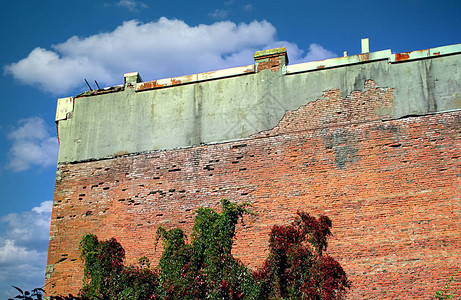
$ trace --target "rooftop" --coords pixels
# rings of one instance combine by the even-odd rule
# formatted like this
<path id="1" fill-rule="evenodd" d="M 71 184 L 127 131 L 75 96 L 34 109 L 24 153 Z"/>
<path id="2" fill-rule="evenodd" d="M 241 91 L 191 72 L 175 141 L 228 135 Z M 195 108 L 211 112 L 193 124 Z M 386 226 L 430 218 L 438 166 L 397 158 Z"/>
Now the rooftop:
<path id="1" fill-rule="evenodd" d="M 449 55 L 461 53 L 461 44 L 457 44 L 407 52 L 397 53 L 393 54 L 390 49 L 373 52 L 368 52 L 368 43 L 362 41 L 362 53 L 355 55 L 348 56 L 346 51 L 345 56 L 341 57 L 303 63 L 288 65 L 287 51 L 284 47 L 259 51 L 254 54 L 255 64 L 194 74 L 148 81 L 143 81 L 138 72 L 124 73 L 124 84 L 120 85 L 87 91 L 76 96 L 77 97 L 82 97 L 115 92 L 122 91 L 127 85 L 135 88 L 136 92 L 187 84 L 224 78 L 244 75 L 258 72 L 256 66 L 258 61 L 272 57 L 277 57 L 282 55 L 286 57 L 286 68 L 282 71 L 287 75 L 304 72 L 309 72 L 345 66 L 354 64 L 365 63 L 380 60 L 386 60 L 391 64 L 430 58 L 432 57 Z"/>

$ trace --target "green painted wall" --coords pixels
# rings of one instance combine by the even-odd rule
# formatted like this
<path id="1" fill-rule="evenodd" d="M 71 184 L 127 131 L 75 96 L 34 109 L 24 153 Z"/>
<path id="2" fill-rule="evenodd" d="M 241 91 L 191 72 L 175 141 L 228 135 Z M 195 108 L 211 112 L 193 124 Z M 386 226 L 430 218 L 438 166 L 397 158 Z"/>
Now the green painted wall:
<path id="1" fill-rule="evenodd" d="M 307 103 L 321 98 L 324 91 L 331 89 L 339 89 L 344 97 L 356 90 L 363 90 L 364 81 L 371 79 L 381 87 L 395 88 L 393 107 L 376 112 L 384 118 L 399 118 L 405 116 L 461 109 L 461 53 L 457 47 L 450 55 L 432 56 L 422 59 L 412 59 L 400 62 L 391 62 L 387 51 L 383 57 L 375 54 L 375 58 L 354 64 L 354 59 L 360 59 L 359 55 L 325 61 L 333 65 L 328 68 L 299 71 L 303 66 L 298 67 L 296 73 L 290 72 L 290 66 L 281 66 L 275 71 L 268 69 L 260 71 L 238 74 L 234 76 L 181 84 L 141 91 L 129 85 L 117 92 L 99 93 L 89 96 L 73 98 L 72 104 L 67 103 L 67 115 L 57 118 L 58 133 L 60 142 L 59 163 L 99 159 L 132 153 L 186 147 L 248 138 L 252 135 L 275 127 L 287 111 L 297 109 Z M 343 64 L 345 59 L 350 63 Z"/>

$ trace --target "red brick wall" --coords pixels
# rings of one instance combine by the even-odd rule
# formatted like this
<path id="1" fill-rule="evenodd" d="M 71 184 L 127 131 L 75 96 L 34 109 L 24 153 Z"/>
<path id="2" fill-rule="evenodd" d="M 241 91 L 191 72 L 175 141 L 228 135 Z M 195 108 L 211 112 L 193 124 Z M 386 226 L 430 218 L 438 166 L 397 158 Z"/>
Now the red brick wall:
<path id="1" fill-rule="evenodd" d="M 327 251 L 345 267 L 353 286 L 349 295 L 350 299 L 429 299 L 461 265 L 461 200 L 461 134 L 461 111 L 392 120 L 380 116 L 375 112 L 392 106 L 392 89 L 380 89 L 373 81 L 367 81 L 364 92 L 357 91 L 342 100 L 338 90 L 327 91 L 324 97 L 287 114 L 277 127 L 246 140 L 177 150 L 155 152 L 90 162 L 60 165 L 57 170 L 61 172 L 56 184 L 48 262 L 55 267 L 44 287 L 52 293 L 76 293 L 81 285 L 83 264 L 79 259 L 78 243 L 83 234 L 92 232 L 102 239 L 116 237 L 126 250 L 128 264 L 145 254 L 155 261 L 161 253 L 160 247 L 154 249 L 155 231 L 159 225 L 169 228 L 180 226 L 190 233 L 194 210 L 200 206 L 219 207 L 219 200 L 224 197 L 240 202 L 250 201 L 257 215 L 248 217 L 239 227 L 235 243 L 235 254 L 248 265 L 255 269 L 267 255 L 268 233 L 273 224 L 288 224 L 298 209 L 315 215 L 326 214 L 333 220 L 333 235 Z M 457 292 L 461 294 L 460 279 L 458 274 Z"/>

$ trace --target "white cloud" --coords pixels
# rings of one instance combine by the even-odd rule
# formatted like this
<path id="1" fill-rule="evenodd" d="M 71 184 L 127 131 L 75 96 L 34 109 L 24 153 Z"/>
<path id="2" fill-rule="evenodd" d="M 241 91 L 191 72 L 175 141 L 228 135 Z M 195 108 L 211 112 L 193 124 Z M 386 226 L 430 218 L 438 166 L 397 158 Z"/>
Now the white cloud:
<path id="1" fill-rule="evenodd" d="M 296 44 L 277 40 L 275 27 L 267 21 L 256 21 L 238 24 L 228 21 L 218 22 L 208 25 L 190 26 L 181 20 L 161 18 L 156 22 L 143 23 L 134 20 L 125 22 L 113 31 L 85 37 L 74 36 L 62 43 L 52 46 L 51 50 L 36 48 L 26 58 L 6 66 L 4 71 L 25 84 L 38 86 L 44 90 L 57 94 L 69 92 L 77 88 L 86 88 L 84 77 L 91 81 L 96 80 L 102 85 L 109 86 L 119 84 L 123 81 L 123 73 L 138 71 L 145 80 L 151 80 L 244 65 L 253 63 L 253 55 L 256 50 L 268 49 L 275 44 L 288 47 L 291 64 L 303 60 L 303 51 L 298 48 Z M 332 53 L 313 43 L 306 57 L 311 58 L 327 56 Z"/>
<path id="2" fill-rule="evenodd" d="M 119 6 L 127 8 L 128 10 L 132 12 L 136 12 L 140 10 L 141 9 L 149 7 L 145 4 L 146 3 L 130 0 L 121 0 L 116 4 Z"/>
<path id="3" fill-rule="evenodd" d="M 96 61 L 90 60 L 90 58 L 83 55 L 78 57 L 60 56 L 56 52 L 40 48 L 35 48 L 26 58 L 5 67 L 5 72 L 13 75 L 14 78 L 28 85 L 32 86 L 36 85 L 44 90 L 56 93 L 67 91 L 77 86 L 87 78 L 96 78 L 108 81 L 112 78 L 105 68 Z"/>
<path id="4" fill-rule="evenodd" d="M 43 201 L 39 207 L 35 207 L 31 210 L 39 214 L 47 214 L 45 213 L 51 214 L 52 210 L 52 201 Z"/>
<path id="5" fill-rule="evenodd" d="M 14 240 L 0 240 L 0 266 L 4 267 L 7 266 L 13 266 L 33 263 L 41 257 L 40 253 L 36 250 L 29 250 L 25 247 L 17 246 Z M 1 274 L 4 272 L 0 272 L 0 280 L 4 281 L 7 277 L 1 275 L 8 275 L 6 274 Z"/>
<path id="6" fill-rule="evenodd" d="M 10 287 L 13 285 L 18 286 L 24 289 L 30 290 L 34 288 L 43 286 L 46 263 L 52 201 L 43 201 L 39 207 L 35 207 L 30 211 L 23 212 L 19 214 L 11 214 L 0 217 L 0 226 L 5 229 L 5 235 L 0 237 L 0 298 L 6 298 L 16 296 L 16 291 Z"/>
<path id="7" fill-rule="evenodd" d="M 28 169 L 33 165 L 44 167 L 55 165 L 57 160 L 58 146 L 57 138 L 49 134 L 43 119 L 38 117 L 33 117 L 19 121 L 19 127 L 8 134 L 8 139 L 12 140 L 13 144 L 8 154 L 8 162 L 7 167 L 14 171 L 23 171 Z"/>
<path id="8" fill-rule="evenodd" d="M 337 57 L 335 53 L 324 48 L 320 45 L 315 43 L 311 43 L 309 47 L 309 51 L 306 55 L 303 60 L 306 61 L 312 61 L 323 60 L 328 58 Z"/>
<path id="9" fill-rule="evenodd" d="M 242 7 L 243 10 L 249 12 L 247 11 L 252 11 L 253 9 L 253 5 L 251 4 L 247 4 L 243 6 Z"/>
<path id="10" fill-rule="evenodd" d="M 32 289 L 44 286 L 44 279 L 46 266 L 47 252 L 45 251 L 39 251 L 16 245 L 13 240 L 0 239 L 0 299 L 7 299 L 12 298 L 19 293 L 11 287 L 12 285 L 17 286 L 24 290 L 32 290 Z"/>
<path id="11" fill-rule="evenodd" d="M 20 214 L 13 213 L 0 217 L 0 223 L 4 224 L 7 223 L 5 236 L 6 240 L 13 240 L 17 246 L 32 247 L 37 250 L 42 246 L 42 242 L 48 240 L 48 235 L 50 223 L 52 205 L 52 201 L 43 201 L 39 207 L 35 207 L 30 211 L 23 212 Z M 3 260 L 0 254 L 0 262 Z"/>
<path id="12" fill-rule="evenodd" d="M 209 13 L 208 15 L 214 19 L 223 20 L 221 19 L 226 19 L 228 16 L 228 12 L 226 10 L 222 9 L 215 9 L 215 10 Z"/>

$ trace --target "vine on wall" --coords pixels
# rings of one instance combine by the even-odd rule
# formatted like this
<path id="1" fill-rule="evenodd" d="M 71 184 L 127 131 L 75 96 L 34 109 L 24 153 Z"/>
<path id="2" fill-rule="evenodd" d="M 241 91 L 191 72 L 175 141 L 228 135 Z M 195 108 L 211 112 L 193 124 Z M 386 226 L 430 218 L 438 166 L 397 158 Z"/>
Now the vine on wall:
<path id="1" fill-rule="evenodd" d="M 332 223 L 328 217 L 322 216 L 317 219 L 304 212 L 298 212 L 292 224 L 273 227 L 270 234 L 270 252 L 262 267 L 254 271 L 249 269 L 231 253 L 236 224 L 246 214 L 251 214 L 248 204 L 236 204 L 224 199 L 220 202 L 223 210 L 219 213 L 209 208 L 199 208 L 196 213 L 190 244 L 186 242 L 186 235 L 179 227 L 168 230 L 161 227 L 157 230 L 157 242 L 161 240 L 164 248 L 158 267 L 151 268 L 147 258 L 141 258 L 137 266 L 124 266 L 125 251 L 114 238 L 106 241 L 99 241 L 95 235 L 88 234 L 83 237 L 81 243 L 81 253 L 85 263 L 85 281 L 80 293 L 81 299 L 271 299 L 342 299 L 350 285 L 346 274 L 338 262 L 325 253 Z"/>

